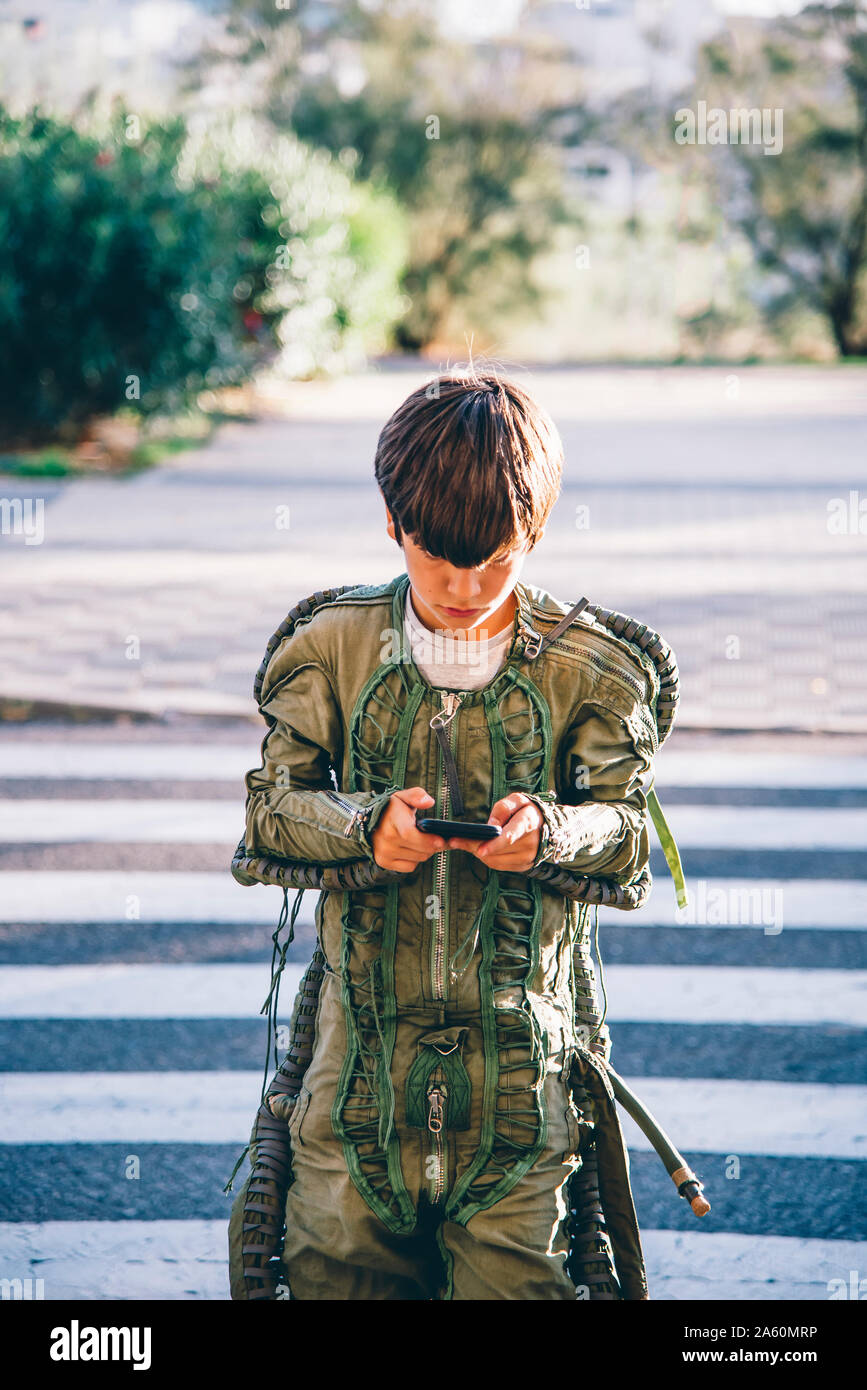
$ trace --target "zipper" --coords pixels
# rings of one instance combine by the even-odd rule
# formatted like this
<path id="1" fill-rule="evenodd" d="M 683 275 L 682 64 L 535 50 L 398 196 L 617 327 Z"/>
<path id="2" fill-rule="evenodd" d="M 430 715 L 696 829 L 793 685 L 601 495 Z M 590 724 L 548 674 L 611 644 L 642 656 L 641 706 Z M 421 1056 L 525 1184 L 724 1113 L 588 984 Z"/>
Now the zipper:
<path id="1" fill-rule="evenodd" d="M 658 729 L 654 720 L 648 715 L 646 705 L 640 704 L 638 707 L 639 717 L 651 736 L 651 742 L 657 752 L 659 744 L 659 736 Z"/>
<path id="2" fill-rule="evenodd" d="M 645 696 L 645 688 L 633 677 L 625 672 L 619 667 L 605 661 L 595 653 L 583 646 L 578 646 L 559 638 L 549 645 L 553 648 L 559 647 L 580 654 L 597 668 L 610 674 L 625 684 L 639 696 L 643 702 Z"/>
<path id="3" fill-rule="evenodd" d="M 431 1156 L 434 1160 L 431 1181 L 431 1201 L 435 1204 L 441 1200 L 445 1189 L 445 1163 L 444 1144 L 442 1134 L 445 1122 L 445 1107 L 448 1091 L 444 1082 L 438 1079 L 430 1085 L 426 1093 L 428 1102 L 428 1129 L 432 1136 L 432 1151 Z"/>
<path id="4" fill-rule="evenodd" d="M 650 735 L 652 743 L 658 751 L 659 737 L 657 725 L 647 707 L 645 690 L 635 678 L 610 663 L 605 661 L 595 653 L 584 647 L 580 647 L 559 638 L 549 645 L 554 648 L 560 647 L 580 655 L 596 668 L 611 675 L 622 683 L 637 696 L 638 715 Z"/>
<path id="5" fill-rule="evenodd" d="M 448 885 L 447 858 L 449 851 L 440 851 L 435 857 L 434 877 L 437 914 L 432 946 L 431 976 L 433 997 L 436 1002 L 445 1002 L 446 996 L 445 973 L 445 946 L 448 927 L 448 910 L 447 889 Z M 430 721 L 430 727 L 447 728 L 449 749 L 453 751 L 453 733 L 452 724 L 461 703 L 461 697 L 454 692 L 442 691 L 443 707 Z M 437 793 L 440 819 L 448 819 L 451 799 L 449 781 L 445 771 L 445 762 L 440 748 L 439 771 Z"/>
<path id="6" fill-rule="evenodd" d="M 338 795 L 330 789 L 326 789 L 326 794 L 343 809 L 350 813 L 350 819 L 342 834 L 347 837 L 351 835 L 357 821 L 363 817 L 366 808 L 361 808 L 354 805 Z"/>

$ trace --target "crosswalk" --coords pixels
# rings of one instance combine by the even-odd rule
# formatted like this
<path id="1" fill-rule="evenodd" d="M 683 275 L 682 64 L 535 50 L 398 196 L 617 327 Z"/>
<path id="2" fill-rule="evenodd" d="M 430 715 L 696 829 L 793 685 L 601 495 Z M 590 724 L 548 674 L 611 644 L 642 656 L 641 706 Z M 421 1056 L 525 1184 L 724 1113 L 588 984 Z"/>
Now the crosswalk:
<path id="1" fill-rule="evenodd" d="M 249 1135 L 265 1064 L 265 1026 L 258 1012 L 268 987 L 270 942 L 282 898 L 275 888 L 237 886 L 227 868 L 243 826 L 243 774 L 258 762 L 260 736 L 248 725 L 232 741 L 78 731 L 0 730 L 0 1280 L 41 1279 L 45 1299 L 227 1299 L 225 1180 Z M 827 1300 L 864 1267 L 863 1163 L 867 1134 L 867 758 L 795 753 L 732 754 L 688 745 L 687 736 L 657 759 L 656 785 L 683 856 L 692 912 L 678 911 L 660 853 L 654 849 L 655 889 L 647 906 L 632 914 L 602 910 L 599 930 L 614 1066 L 656 1116 L 705 1183 L 713 1211 L 699 1223 L 677 1195 L 640 1129 L 621 1111 L 652 1299 Z M 281 989 L 280 1012 L 284 1024 L 312 946 L 315 893 L 306 894 Z"/>

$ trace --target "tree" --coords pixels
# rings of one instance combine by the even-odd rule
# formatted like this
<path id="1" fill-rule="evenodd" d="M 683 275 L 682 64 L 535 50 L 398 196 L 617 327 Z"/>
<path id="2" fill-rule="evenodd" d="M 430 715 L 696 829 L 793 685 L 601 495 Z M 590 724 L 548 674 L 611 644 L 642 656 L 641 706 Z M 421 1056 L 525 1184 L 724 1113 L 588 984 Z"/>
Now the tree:
<path id="1" fill-rule="evenodd" d="M 781 111 L 784 122 L 783 149 L 778 155 L 765 155 L 760 144 L 731 144 L 706 150 L 726 215 L 748 238 L 761 277 L 755 293 L 770 321 L 779 322 L 799 307 L 809 307 L 825 319 L 841 356 L 867 355 L 867 8 L 863 0 L 810 6 L 789 20 L 774 19 L 772 29 L 763 24 L 733 23 L 727 34 L 705 46 L 693 91 L 711 106 L 726 110 L 755 107 Z"/>
<path id="2" fill-rule="evenodd" d="M 15 119 L 0 108 L 0 334 L 5 358 L 0 380 L 0 427 L 6 447 L 59 437 L 77 438 L 89 418 L 125 407 L 140 415 L 173 412 L 194 402 L 202 390 L 237 384 L 267 363 L 288 377 L 356 365 L 403 308 L 396 281 L 405 256 L 405 225 L 391 197 L 353 181 L 351 168 L 285 134 L 276 139 L 246 115 L 212 118 L 194 133 L 182 119 L 143 121 L 117 108 L 108 120 L 91 112 L 75 125 L 35 110 Z"/>
<path id="3" fill-rule="evenodd" d="M 234 51 L 261 83 L 263 110 L 278 129 L 292 129 L 299 138 L 337 154 L 349 148 L 358 152 L 357 177 L 378 179 L 392 189 L 408 213 L 411 245 L 403 285 L 411 303 L 395 334 L 399 345 L 414 350 L 436 339 L 451 316 L 472 304 L 473 327 L 491 328 L 501 314 L 538 303 L 540 293 L 533 279 L 533 258 L 548 247 L 557 224 L 579 221 L 577 209 L 562 189 L 560 145 L 579 139 L 589 121 L 575 93 L 581 79 L 558 45 L 536 35 L 472 44 L 444 33 L 422 0 L 399 0 L 386 4 L 348 0 L 328 6 L 303 0 L 282 11 L 269 0 L 233 0 L 228 29 Z M 222 61 L 225 54 L 210 53 L 206 66 Z"/>
<path id="4" fill-rule="evenodd" d="M 182 405 L 192 387 L 238 380 L 244 375 L 245 350 L 234 333 L 238 311 L 222 278 L 238 270 L 230 264 L 220 269 L 207 204 L 179 189 L 173 173 L 186 136 L 181 120 L 150 124 L 135 141 L 128 140 L 122 112 L 102 131 L 83 131 L 35 110 L 17 119 L 0 110 L 0 330 L 5 360 L 0 382 L 0 416 L 5 442 L 39 441 L 61 431 L 74 439 L 87 418 L 128 404 L 139 412 Z"/>

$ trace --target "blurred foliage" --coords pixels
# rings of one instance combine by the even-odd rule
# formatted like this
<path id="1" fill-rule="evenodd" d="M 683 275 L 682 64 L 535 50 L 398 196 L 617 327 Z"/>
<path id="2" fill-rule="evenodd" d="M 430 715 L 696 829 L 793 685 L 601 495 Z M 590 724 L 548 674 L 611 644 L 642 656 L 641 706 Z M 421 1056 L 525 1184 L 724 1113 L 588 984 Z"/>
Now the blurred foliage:
<path id="1" fill-rule="evenodd" d="M 559 224 L 579 225 L 578 208 L 565 190 L 559 155 L 564 145 L 577 144 L 590 128 L 590 119 L 576 95 L 576 66 L 552 40 L 471 45 L 445 33 L 422 0 L 409 0 L 376 7 L 354 0 L 331 7 L 308 0 L 298 0 L 289 10 L 276 8 L 272 0 L 230 0 L 232 60 L 249 63 L 261 83 L 261 109 L 278 130 L 292 130 L 300 139 L 335 153 L 355 151 L 360 177 L 389 185 L 408 214 L 410 245 L 403 285 L 409 303 L 394 336 L 400 347 L 418 350 L 463 316 L 484 332 L 496 326 L 502 314 L 533 310 L 541 294 L 533 276 L 533 258 L 549 249 Z M 210 53 L 207 65 L 220 64 L 223 55 Z"/>
<path id="2" fill-rule="evenodd" d="M 152 438 L 144 438 L 130 449 L 123 459 L 116 461 L 84 460 L 74 451 L 56 446 L 46 449 L 17 454 L 0 454 L 0 473 L 11 476 L 48 478 L 59 477 L 104 476 L 109 472 L 114 476 L 127 477 L 150 468 L 165 458 L 201 446 L 213 434 L 214 422 L 204 416 L 207 420 L 207 429 L 197 436 L 167 434 Z"/>
<path id="3" fill-rule="evenodd" d="M 231 113 L 201 121 L 192 129 L 177 168 L 182 187 L 219 189 L 216 212 L 221 222 L 220 242 L 232 240 L 241 210 L 248 210 L 247 226 L 239 247 L 246 264 L 232 291 L 252 332 L 269 331 L 277 349 L 269 358 L 274 371 L 282 377 L 308 376 L 319 370 L 335 372 L 362 364 L 367 351 L 384 348 L 391 325 L 405 308 L 397 283 L 407 255 L 407 222 L 392 194 L 372 181 L 361 183 L 353 177 L 358 158 L 349 150 L 338 160 L 325 149 L 310 149 L 290 133 L 277 134 L 262 118 Z"/>
<path id="4" fill-rule="evenodd" d="M 761 145 L 737 144 L 692 151 L 730 225 L 748 239 L 755 267 L 747 290 L 768 323 L 783 334 L 809 309 L 825 319 L 841 356 L 867 355 L 867 7 L 862 1 L 828 6 L 811 4 L 791 19 L 775 18 L 772 31 L 766 26 L 733 21 L 725 33 L 703 48 L 693 94 L 724 110 L 759 107 L 783 112 L 783 149 L 778 155 L 764 155 Z"/>
<path id="5" fill-rule="evenodd" d="M 356 360 L 365 341 L 379 343 L 383 325 L 403 307 L 395 285 L 405 247 L 402 219 L 389 196 L 355 185 L 351 169 L 285 135 L 277 143 L 243 120 L 210 121 L 204 133 L 188 132 L 181 119 L 143 122 L 116 108 L 109 119 L 83 116 L 73 125 L 35 109 L 16 119 L 0 108 L 0 335 L 4 358 L 0 379 L 0 431 L 6 446 L 80 437 L 89 418 L 127 406 L 141 416 L 180 411 L 204 391 L 242 382 L 262 363 L 278 362 L 284 374 L 305 375 Z"/>
<path id="6" fill-rule="evenodd" d="M 407 0 L 210 0 L 206 47 L 186 71 L 190 121 L 144 122 L 140 139 L 128 139 L 124 114 L 52 120 L 37 111 L 16 122 L 0 112 L 0 321 L 7 364 L 0 376 L 0 428 L 9 446 L 75 435 L 89 415 L 127 406 L 144 416 L 179 410 L 219 389 L 271 370 L 282 379 L 361 366 L 367 353 L 389 348 L 448 350 L 468 335 L 528 342 L 546 355 L 723 359 L 782 352 L 819 356 L 867 354 L 867 0 L 809 4 L 794 18 L 730 16 L 700 53 L 697 73 L 678 97 L 647 64 L 643 88 L 605 85 L 618 69 L 608 53 L 588 101 L 579 54 L 523 19 L 551 0 L 529 0 L 515 31 L 476 41 L 449 27 L 449 8 Z M 765 156 L 760 145 L 681 146 L 673 138 L 673 111 L 702 101 L 710 107 L 783 109 L 783 153 Z M 635 21 L 661 55 L 674 51 L 670 25 L 649 26 Z M 575 265 L 577 240 L 592 250 L 592 275 Z M 127 400 L 128 377 L 141 378 L 141 400 Z M 599 176 L 593 185 L 589 144 L 599 148 Z"/>
<path id="7" fill-rule="evenodd" d="M 127 142 L 122 112 L 104 132 L 82 131 L 34 110 L 19 120 L 0 112 L 0 333 L 5 361 L 0 378 L 0 423 L 6 443 L 20 435 L 38 439 L 59 431 L 74 438 L 90 415 L 110 412 L 128 401 L 143 413 L 180 404 L 207 381 L 243 379 L 253 357 L 237 334 L 238 312 L 230 291 L 240 269 L 237 256 L 215 240 L 214 223 L 206 199 L 180 190 L 173 173 L 186 136 L 179 120 L 148 126 L 137 143 Z"/>

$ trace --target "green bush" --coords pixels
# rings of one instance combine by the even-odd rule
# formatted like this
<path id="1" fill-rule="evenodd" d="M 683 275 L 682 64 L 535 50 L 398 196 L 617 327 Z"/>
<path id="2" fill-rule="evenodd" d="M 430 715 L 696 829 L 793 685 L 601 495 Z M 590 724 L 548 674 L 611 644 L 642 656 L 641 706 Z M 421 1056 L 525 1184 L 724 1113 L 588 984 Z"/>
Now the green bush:
<path id="1" fill-rule="evenodd" d="M 206 379 L 240 380 L 248 368 L 250 353 L 239 340 L 231 291 L 232 265 L 220 265 L 213 234 L 213 219 L 202 198 L 191 197 L 178 187 L 173 172 L 186 137 L 181 121 L 150 125 L 135 143 L 126 139 L 124 119 L 118 116 L 101 138 L 34 111 L 19 120 L 0 112 L 0 334 L 5 362 L 0 378 L 0 426 L 4 440 L 38 440 L 58 432 L 72 434 L 92 415 L 109 412 L 128 402 L 143 413 L 182 406 Z"/>
<path id="2" fill-rule="evenodd" d="M 306 377 L 320 371 L 339 372 L 362 364 L 367 353 L 387 347 L 391 329 L 408 307 L 398 285 L 409 250 L 408 223 L 394 196 L 380 184 L 358 182 L 352 177 L 358 154 L 348 148 L 336 159 L 327 149 L 311 149 L 291 133 L 278 133 L 266 120 L 245 114 L 212 118 L 191 131 L 180 166 L 180 177 L 187 187 L 219 186 L 224 207 L 249 208 L 249 226 L 248 267 L 237 290 L 251 314 L 272 327 L 278 349 L 271 363 L 275 375 L 285 378 Z"/>
<path id="3" fill-rule="evenodd" d="M 141 123 L 117 110 L 109 121 L 76 128 L 36 110 L 16 119 L 0 109 L 0 334 L 4 363 L 0 376 L 0 438 L 7 447 L 78 435 L 87 419 L 126 406 L 143 415 L 175 412 L 192 403 L 203 389 L 240 383 L 266 362 L 289 377 L 342 367 L 376 341 L 377 324 L 401 311 L 395 283 L 402 259 L 401 219 L 390 200 L 355 185 L 347 168 L 285 136 L 270 143 L 248 122 L 228 120 L 199 134 L 189 133 L 181 119 Z"/>

